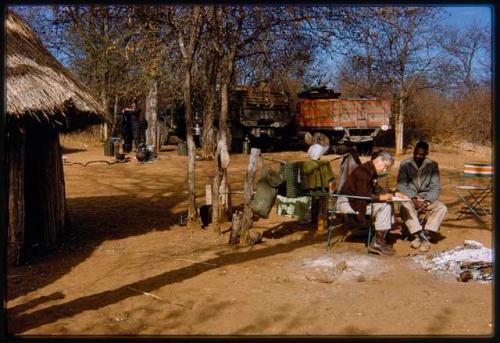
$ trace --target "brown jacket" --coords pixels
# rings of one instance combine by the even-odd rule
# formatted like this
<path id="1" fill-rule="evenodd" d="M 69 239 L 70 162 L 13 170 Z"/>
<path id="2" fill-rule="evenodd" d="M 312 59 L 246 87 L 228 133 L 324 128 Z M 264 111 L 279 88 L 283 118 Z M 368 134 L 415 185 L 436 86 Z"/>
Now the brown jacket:
<path id="1" fill-rule="evenodd" d="M 370 197 L 374 201 L 380 201 L 379 195 L 383 189 L 379 186 L 377 172 L 371 160 L 360 165 L 348 175 L 345 182 L 340 191 L 340 194 L 345 195 L 350 195 L 366 197 Z M 366 217 L 367 206 L 369 201 L 361 199 L 349 199 L 349 203 L 354 211 L 358 212 L 357 216 L 360 223 L 367 224 Z"/>

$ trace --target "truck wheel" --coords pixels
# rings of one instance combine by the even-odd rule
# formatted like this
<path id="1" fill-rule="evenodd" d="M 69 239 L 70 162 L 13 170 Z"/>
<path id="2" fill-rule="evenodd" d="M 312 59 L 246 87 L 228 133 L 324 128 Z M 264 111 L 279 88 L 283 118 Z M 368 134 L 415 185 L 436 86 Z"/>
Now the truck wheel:
<path id="1" fill-rule="evenodd" d="M 367 141 L 369 142 L 364 142 L 359 144 L 358 147 L 358 151 L 361 153 L 359 154 L 365 156 L 369 156 L 372 154 L 373 150 L 373 141 Z"/>

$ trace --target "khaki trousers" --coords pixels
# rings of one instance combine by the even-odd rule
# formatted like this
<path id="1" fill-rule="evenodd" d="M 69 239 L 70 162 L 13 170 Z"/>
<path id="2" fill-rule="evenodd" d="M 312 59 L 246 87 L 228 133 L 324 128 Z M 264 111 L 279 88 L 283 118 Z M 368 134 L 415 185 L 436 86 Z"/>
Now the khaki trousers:
<path id="1" fill-rule="evenodd" d="M 392 207 L 390 203 L 382 202 L 373 203 L 373 217 L 376 219 L 374 225 L 376 231 L 387 231 L 391 229 L 392 219 Z M 336 210 L 338 213 L 349 214 L 356 214 L 357 212 L 351 207 L 347 198 L 343 197 L 339 197 L 337 201 Z M 370 203 L 367 206 L 366 214 L 370 216 L 372 206 Z"/>
<path id="2" fill-rule="evenodd" d="M 443 203 L 437 200 L 428 206 L 428 214 L 427 221 L 425 225 L 425 230 L 437 232 L 448 211 L 447 207 Z M 414 206 L 413 202 L 408 201 L 408 202 L 401 202 L 400 213 L 401 217 L 408 229 L 411 234 L 413 234 L 423 229 L 421 224 L 419 223 L 418 216 L 417 212 Z"/>

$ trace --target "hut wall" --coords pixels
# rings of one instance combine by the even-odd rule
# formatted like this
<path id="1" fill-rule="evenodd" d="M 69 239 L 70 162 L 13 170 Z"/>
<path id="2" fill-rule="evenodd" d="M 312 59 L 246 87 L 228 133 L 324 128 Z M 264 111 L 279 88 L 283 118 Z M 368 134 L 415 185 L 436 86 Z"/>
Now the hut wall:
<path id="1" fill-rule="evenodd" d="M 7 262 L 9 265 L 22 263 L 23 257 L 25 220 L 24 178 L 25 166 L 25 132 L 17 128 L 7 133 L 5 144 L 7 171 L 6 175 L 8 180 L 7 185 L 7 226 L 8 230 L 7 237 L 8 242 L 7 247 Z"/>
<path id="2" fill-rule="evenodd" d="M 67 215 L 62 154 L 58 132 L 52 128 L 38 123 L 22 126 L 9 126 L 6 138 L 6 161 L 8 173 L 8 185 L 6 195 L 8 204 L 7 209 L 7 226 L 8 230 L 7 261 L 8 265 L 19 264 L 29 261 L 37 254 L 52 250 L 64 240 L 67 226 Z"/>
<path id="3" fill-rule="evenodd" d="M 26 194 L 25 198 L 26 208 L 26 224 L 25 235 L 26 247 L 32 253 L 39 250 L 43 252 L 51 250 L 63 241 L 65 235 L 66 221 L 66 206 L 64 178 L 62 156 L 59 135 L 56 130 L 38 125 L 28 126 L 26 138 L 26 171 L 25 180 Z"/>

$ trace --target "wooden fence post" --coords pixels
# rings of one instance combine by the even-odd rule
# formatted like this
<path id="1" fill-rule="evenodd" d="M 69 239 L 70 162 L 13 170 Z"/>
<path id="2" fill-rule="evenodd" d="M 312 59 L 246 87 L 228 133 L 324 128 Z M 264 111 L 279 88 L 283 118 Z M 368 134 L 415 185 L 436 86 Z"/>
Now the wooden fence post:
<path id="1" fill-rule="evenodd" d="M 250 229 L 253 223 L 253 212 L 250 206 L 250 203 L 253 197 L 253 188 L 255 176 L 256 167 L 258 159 L 260 155 L 260 149 L 252 148 L 250 153 L 245 182 L 244 187 L 244 204 L 243 219 L 240 236 L 240 242 L 245 244 L 249 243 L 250 239 L 249 229 Z"/>

